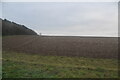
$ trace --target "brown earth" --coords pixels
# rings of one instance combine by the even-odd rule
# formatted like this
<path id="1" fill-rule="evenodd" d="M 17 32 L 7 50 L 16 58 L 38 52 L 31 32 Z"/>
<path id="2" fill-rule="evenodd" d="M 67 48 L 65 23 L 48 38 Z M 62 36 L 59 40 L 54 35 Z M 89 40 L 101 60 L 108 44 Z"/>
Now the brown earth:
<path id="1" fill-rule="evenodd" d="M 72 56 L 85 57 L 102 58 L 117 58 L 118 54 L 118 38 L 116 37 L 87 37 L 63 36 L 34 36 L 26 35 L 22 36 L 22 35 L 20 36 L 15 36 L 3 37 L 3 43 L 2 41 L 3 47 L 3 51 L 14 51 L 18 52 L 31 53 L 45 55 L 49 55 L 66 56 Z"/>

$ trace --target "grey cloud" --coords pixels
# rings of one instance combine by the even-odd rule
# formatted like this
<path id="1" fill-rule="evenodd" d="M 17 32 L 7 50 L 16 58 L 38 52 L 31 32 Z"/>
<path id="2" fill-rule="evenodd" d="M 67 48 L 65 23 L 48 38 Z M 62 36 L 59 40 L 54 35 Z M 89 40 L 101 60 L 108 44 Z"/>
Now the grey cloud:
<path id="1" fill-rule="evenodd" d="M 4 3 L 3 8 L 4 18 L 6 18 L 22 24 L 24 24 L 32 29 L 36 30 L 37 32 L 41 32 L 45 34 L 54 34 L 73 35 L 92 35 L 115 36 L 117 35 L 117 27 L 118 29 L 117 22 L 117 3 L 111 2 L 96 3 L 92 2 L 88 3 L 89 2 L 83 3 L 73 3 L 75 2 L 69 3 L 64 3 L 66 2 L 60 3 L 53 3 L 46 2 L 44 3 Z"/>

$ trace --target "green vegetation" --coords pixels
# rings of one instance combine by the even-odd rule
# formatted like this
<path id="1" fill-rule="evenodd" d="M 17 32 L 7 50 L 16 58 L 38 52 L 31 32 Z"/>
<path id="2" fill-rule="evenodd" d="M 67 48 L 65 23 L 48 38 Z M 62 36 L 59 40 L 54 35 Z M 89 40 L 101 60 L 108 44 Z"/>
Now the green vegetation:
<path id="1" fill-rule="evenodd" d="M 56 56 L 42 56 L 38 54 L 31 54 L 23 53 L 7 52 L 3 52 L 3 78 L 117 78 L 118 76 L 117 72 L 118 70 L 117 66 L 118 64 L 117 60 L 113 59 L 98 59 L 92 58 L 74 57 Z"/>

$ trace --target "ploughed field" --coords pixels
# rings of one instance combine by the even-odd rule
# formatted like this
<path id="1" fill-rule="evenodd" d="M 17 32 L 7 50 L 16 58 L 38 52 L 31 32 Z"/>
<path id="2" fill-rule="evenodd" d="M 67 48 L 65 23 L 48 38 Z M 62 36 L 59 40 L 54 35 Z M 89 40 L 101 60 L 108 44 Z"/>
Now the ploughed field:
<path id="1" fill-rule="evenodd" d="M 3 37 L 3 41 L 2 43 L 3 51 L 11 51 L 27 53 L 38 54 L 43 55 L 47 55 L 64 56 L 74 56 L 83 57 L 100 58 L 117 58 L 118 54 L 118 38 L 116 37 L 87 37 L 69 36 L 39 36 L 23 35 L 25 36 L 22 35 L 18 36 L 11 36 Z"/>

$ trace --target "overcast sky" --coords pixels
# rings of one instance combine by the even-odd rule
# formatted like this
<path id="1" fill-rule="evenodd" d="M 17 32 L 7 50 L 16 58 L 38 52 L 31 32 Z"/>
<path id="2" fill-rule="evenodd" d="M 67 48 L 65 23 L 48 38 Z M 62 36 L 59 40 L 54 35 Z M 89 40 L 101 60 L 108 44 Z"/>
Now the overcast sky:
<path id="1" fill-rule="evenodd" d="M 68 2 L 30 2 L 32 3 L 24 2 L 7 2 L 2 4 L 3 18 L 5 18 L 11 21 L 22 24 L 34 30 L 38 33 L 46 34 L 47 35 L 56 35 L 75 36 L 82 36 L 86 35 L 89 36 L 117 36 L 118 34 L 118 7 L 117 2 L 72 2 L 66 3 Z"/>

